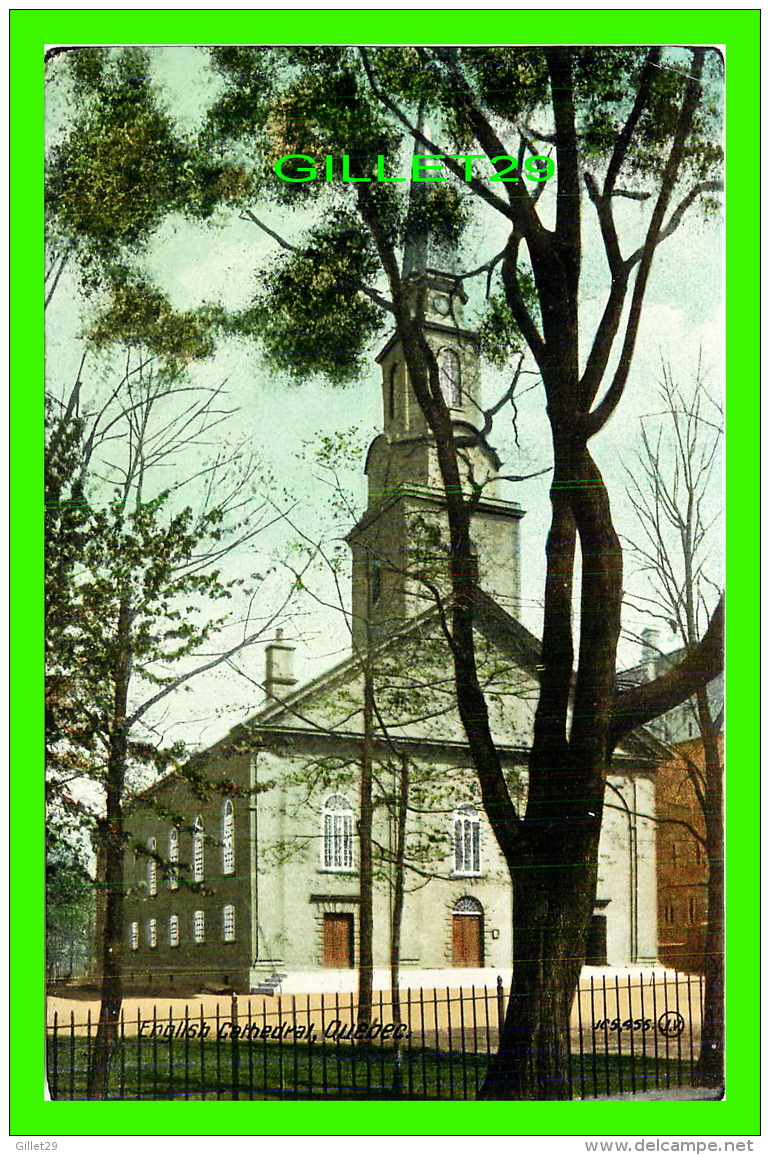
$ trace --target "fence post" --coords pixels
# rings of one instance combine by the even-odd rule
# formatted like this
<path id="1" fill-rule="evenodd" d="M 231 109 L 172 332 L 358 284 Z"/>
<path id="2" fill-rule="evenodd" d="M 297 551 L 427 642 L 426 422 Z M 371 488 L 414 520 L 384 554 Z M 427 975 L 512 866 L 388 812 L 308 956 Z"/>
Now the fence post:
<path id="1" fill-rule="evenodd" d="M 54 1011 L 53 1034 L 52 1041 L 50 1035 L 48 1042 L 52 1050 L 49 1050 L 49 1060 L 51 1072 L 50 1092 L 52 1101 L 58 1098 L 58 1048 L 59 1044 L 58 1033 L 58 1011 Z"/>
<path id="2" fill-rule="evenodd" d="M 505 1003 L 502 977 L 498 975 L 496 985 L 497 995 L 498 1025 L 500 1036 L 502 1034 L 505 1018 Z"/>
<path id="3" fill-rule="evenodd" d="M 231 998 L 231 1064 L 232 1086 L 232 1100 L 239 1100 L 239 1043 L 238 1036 L 239 1032 L 238 1015 L 238 1004 L 236 995 L 233 991 Z"/>

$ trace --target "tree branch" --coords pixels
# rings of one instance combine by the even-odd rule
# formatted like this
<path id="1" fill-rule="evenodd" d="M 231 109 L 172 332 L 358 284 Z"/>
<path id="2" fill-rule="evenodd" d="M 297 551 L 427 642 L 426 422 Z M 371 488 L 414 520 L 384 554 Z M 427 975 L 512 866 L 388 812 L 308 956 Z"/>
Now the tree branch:
<path id="1" fill-rule="evenodd" d="M 702 641 L 672 670 L 649 682 L 619 693 L 615 697 L 610 728 L 610 739 L 613 747 L 622 736 L 662 715 L 693 696 L 697 690 L 715 678 L 724 669 L 724 595 L 718 603 Z"/>
<path id="2" fill-rule="evenodd" d="M 700 79 L 704 60 L 704 49 L 694 49 L 693 61 L 669 156 L 665 166 L 658 196 L 649 224 L 645 241 L 640 251 L 640 263 L 634 287 L 619 364 L 607 392 L 595 410 L 587 417 L 586 436 L 590 438 L 600 431 L 613 413 L 624 391 L 630 370 L 648 279 L 656 249 L 661 237 L 663 221 L 684 155 L 686 142 L 701 95 Z"/>

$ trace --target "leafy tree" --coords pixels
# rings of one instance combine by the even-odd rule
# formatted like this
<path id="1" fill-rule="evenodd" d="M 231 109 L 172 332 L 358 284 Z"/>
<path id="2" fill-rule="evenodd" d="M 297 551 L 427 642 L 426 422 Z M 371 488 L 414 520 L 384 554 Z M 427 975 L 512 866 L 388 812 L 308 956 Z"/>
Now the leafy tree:
<path id="1" fill-rule="evenodd" d="M 94 885 L 83 846 L 75 844 L 70 833 L 52 824 L 47 834 L 46 845 L 46 975 L 51 980 L 85 973 L 90 967 L 93 943 Z"/>
<path id="2" fill-rule="evenodd" d="M 410 383 L 436 442 L 451 536 L 451 642 L 458 701 L 480 782 L 485 808 L 511 872 L 515 897 L 514 979 L 500 1049 L 485 1085 L 487 1097 L 568 1097 L 567 1026 L 595 892 L 598 845 L 606 775 L 613 747 L 622 735 L 688 696 L 721 661 L 721 618 L 716 615 L 701 647 L 663 680 L 617 695 L 614 680 L 622 594 L 622 559 L 604 482 L 588 446 L 616 409 L 626 387 L 653 260 L 694 202 L 717 191 L 719 59 L 701 48 L 679 53 L 655 49 L 413 49 L 288 51 L 286 69 L 272 78 L 270 112 L 254 105 L 250 123 L 230 119 L 227 94 L 211 116 L 220 138 L 258 156 L 260 165 L 290 151 L 314 156 L 349 154 L 353 182 L 275 183 L 275 197 L 319 212 L 304 244 L 288 243 L 283 276 L 270 273 L 255 308 L 271 308 L 272 324 L 257 329 L 271 356 L 280 359 L 302 319 L 327 317 L 326 285 L 357 270 L 360 286 L 355 308 L 370 301 L 391 311 L 408 366 Z M 473 632 L 474 570 L 470 538 L 471 500 L 463 492 L 461 459 L 434 356 L 420 328 L 425 294 L 402 274 L 397 256 L 405 230 L 445 238 L 461 225 L 453 199 L 408 198 L 400 184 L 375 182 L 365 157 L 384 155 L 391 175 L 411 138 L 428 153 L 443 155 L 445 167 L 480 208 L 506 223 L 508 239 L 480 268 L 496 277 L 513 324 L 542 375 L 553 442 L 552 523 L 548 539 L 540 696 L 531 755 L 526 812 L 519 813 L 505 783 L 477 671 Z M 582 222 L 586 202 L 599 223 L 609 278 L 605 307 L 585 358 L 580 357 Z M 543 194 L 545 180 L 492 183 L 467 174 L 465 156 L 475 148 L 499 174 L 516 157 L 519 169 L 542 147 L 553 153 L 555 197 Z M 299 376 L 313 366 L 334 376 L 348 371 L 376 328 L 359 323 L 359 345 L 327 346 L 287 366 Z M 618 200 L 627 196 L 650 205 L 643 242 L 621 243 Z M 215 53 L 232 93 L 248 62 L 248 49 Z M 581 549 L 580 644 L 575 679 L 572 617 L 575 553 Z M 345 243 L 328 244 L 343 219 Z M 349 310 L 334 319 L 343 329 L 354 318 Z M 621 347 L 615 371 L 608 369 L 616 343 Z"/>
<path id="3" fill-rule="evenodd" d="M 161 106 L 150 80 L 148 55 L 132 50 L 116 53 L 87 49 L 70 54 L 68 74 L 75 113 L 47 160 L 48 255 L 48 305 L 68 265 L 90 306 L 85 324 L 86 351 L 75 385 L 58 398 L 53 387 L 47 400 L 46 510 L 47 740 L 49 821 L 91 831 L 98 863 L 101 1009 L 88 1083 L 89 1097 L 103 1097 L 121 1004 L 124 808 L 134 793 L 160 772 L 176 768 L 197 792 L 235 789 L 230 781 L 207 782 L 181 742 L 166 741 L 159 712 L 169 697 L 261 637 L 264 621 L 253 617 L 256 592 L 242 579 L 227 581 L 221 567 L 228 554 L 248 544 L 262 527 L 268 506 L 256 491 L 259 467 L 241 445 L 205 457 L 214 430 L 230 417 L 222 389 L 192 386 L 186 368 L 214 352 L 209 319 L 203 312 L 181 313 L 137 271 L 136 259 L 163 218 L 190 199 L 190 150 Z M 224 608 L 240 586 L 251 603 L 243 618 Z M 227 625 L 239 627 L 237 640 L 217 647 L 215 637 Z M 88 357 L 95 365 L 90 390 L 82 382 Z M 198 166 L 194 193 L 199 199 L 204 177 Z"/>
<path id="4" fill-rule="evenodd" d="M 222 419 L 220 390 L 205 390 L 203 398 L 177 406 L 177 395 L 194 392 L 175 370 L 170 377 L 146 354 L 127 351 L 126 374 L 113 394 L 83 416 L 71 398 L 52 422 L 48 448 L 49 497 L 47 611 L 48 624 L 48 798 L 53 819 L 62 815 L 92 830 L 101 867 L 102 1006 L 89 1082 L 89 1097 L 103 1096 L 121 1003 L 124 810 L 127 799 L 160 772 L 176 768 L 196 791 L 233 790 L 232 782 L 207 782 L 181 742 L 168 743 L 158 725 L 158 708 L 195 677 L 214 668 L 262 636 L 262 620 L 207 608 L 227 604 L 244 579 L 225 580 L 220 567 L 227 554 L 252 540 L 264 523 L 267 506 L 254 492 L 257 464 L 235 451 L 189 470 L 189 453 Z M 188 476 L 163 489 L 158 486 L 159 467 L 182 462 L 188 452 Z M 228 624 L 240 624 L 238 640 L 217 646 L 216 635 Z M 105 808 L 83 798 L 83 780 L 96 783 Z M 191 481 L 200 494 L 193 504 L 182 504 L 179 489 Z"/>

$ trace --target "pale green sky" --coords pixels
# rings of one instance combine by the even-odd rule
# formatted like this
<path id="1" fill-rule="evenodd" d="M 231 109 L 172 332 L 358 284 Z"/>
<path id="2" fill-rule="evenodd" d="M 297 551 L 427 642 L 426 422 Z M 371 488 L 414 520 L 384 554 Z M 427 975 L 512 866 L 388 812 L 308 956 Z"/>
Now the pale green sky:
<path id="1" fill-rule="evenodd" d="M 624 464 L 631 465 L 639 442 L 639 418 L 657 411 L 656 387 L 662 359 L 671 364 L 673 374 L 683 385 L 690 383 L 700 349 L 714 394 L 721 397 L 724 377 L 723 236 L 721 222 L 698 220 L 694 215 L 662 246 L 652 270 L 635 359 L 626 393 L 614 418 L 592 444 L 600 468 L 604 471 L 619 533 L 634 534 L 626 498 Z M 211 383 L 228 380 L 229 402 L 238 408 L 228 433 L 233 437 L 246 433 L 270 470 L 295 499 L 294 518 L 312 538 L 328 497 L 297 457 L 303 444 L 324 434 L 359 425 L 365 440 L 378 431 L 380 420 L 379 372 L 372 358 L 370 370 L 356 384 L 337 390 L 318 380 L 296 387 L 280 374 L 267 369 L 256 346 L 238 340 L 224 343 L 211 362 L 194 370 L 195 379 Z M 228 218 L 208 225 L 168 220 L 155 237 L 149 255 L 149 268 L 180 309 L 216 299 L 232 307 L 249 302 L 256 268 L 279 254 L 278 246 L 251 223 Z M 517 501 L 528 511 L 522 523 L 522 621 L 538 635 L 540 631 L 545 537 L 549 520 L 548 476 L 509 487 L 502 495 Z M 169 717 L 206 719 L 205 724 L 185 726 L 189 740 L 209 743 L 246 711 L 260 706 L 260 694 L 231 671 L 223 672 L 170 709 Z M 150 50 L 170 108 L 186 128 L 193 129 L 201 111 L 216 93 L 217 83 L 198 48 L 159 48 Z M 48 314 L 48 381 L 63 388 L 73 379 L 81 355 L 83 314 L 71 283 L 63 278 Z M 340 615 L 330 610 L 286 620 L 286 632 L 297 640 L 297 672 L 301 678 L 316 674 L 344 654 L 347 642 Z M 508 417 L 492 438 L 505 460 L 505 470 L 520 473 L 549 464 L 549 433 L 540 389 L 522 399 L 518 421 L 522 452 L 515 452 Z M 584 209 L 583 332 L 588 335 L 604 304 L 607 285 L 603 248 L 589 206 Z M 650 210 L 636 202 L 624 202 L 618 218 L 625 253 L 638 243 Z M 477 249 L 468 256 L 472 268 L 496 252 L 505 227 L 491 215 L 473 234 Z M 66 119 L 63 84 L 54 81 L 48 88 L 50 122 L 53 135 Z M 285 550 L 292 531 L 283 525 L 261 540 L 256 555 Z M 288 236 L 298 228 L 286 212 L 259 207 L 263 219 Z M 265 556 L 255 556 L 255 551 L 232 561 L 233 572 L 245 572 L 265 564 Z M 261 681 L 263 660 L 260 647 L 244 658 L 244 666 Z M 722 579 L 721 550 L 717 527 L 712 572 L 715 582 Z M 636 633 L 651 623 L 631 612 L 627 616 L 626 627 Z M 211 718 L 211 699 L 217 696 L 227 704 L 225 717 Z M 350 479 L 359 504 L 366 498 L 363 475 Z M 632 664 L 636 650 L 626 644 L 621 651 L 621 664 Z M 497 391 L 494 372 L 485 372 L 486 387 L 490 398 Z M 276 598 L 285 586 L 279 569 L 271 580 Z M 712 512 L 722 507 L 720 485 L 714 485 Z"/>

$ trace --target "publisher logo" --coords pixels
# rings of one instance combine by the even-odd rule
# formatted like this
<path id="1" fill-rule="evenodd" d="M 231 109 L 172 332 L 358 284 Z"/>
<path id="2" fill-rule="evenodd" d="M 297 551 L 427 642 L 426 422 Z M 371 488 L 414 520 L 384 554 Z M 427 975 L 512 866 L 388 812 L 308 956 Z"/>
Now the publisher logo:
<path id="1" fill-rule="evenodd" d="M 666 1011 L 658 1018 L 658 1028 L 661 1034 L 668 1038 L 678 1038 L 683 1032 L 685 1028 L 685 1020 L 679 1012 L 673 1011 Z"/>

